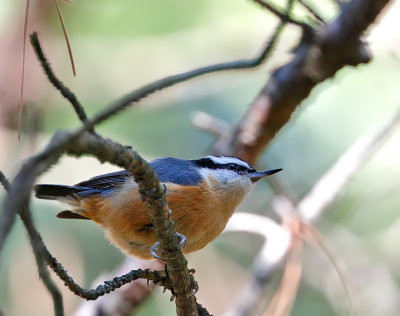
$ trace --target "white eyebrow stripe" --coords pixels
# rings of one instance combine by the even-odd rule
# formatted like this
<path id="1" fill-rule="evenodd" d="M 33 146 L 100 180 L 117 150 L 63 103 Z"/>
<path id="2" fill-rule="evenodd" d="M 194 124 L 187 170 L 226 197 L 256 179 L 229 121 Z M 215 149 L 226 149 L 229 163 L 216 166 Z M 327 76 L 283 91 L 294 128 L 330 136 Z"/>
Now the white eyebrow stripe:
<path id="1" fill-rule="evenodd" d="M 234 157 L 226 157 L 222 156 L 220 157 L 211 156 L 207 156 L 204 158 L 208 158 L 218 164 L 225 164 L 234 163 L 245 167 L 251 169 L 250 165 L 247 163 L 246 162 Z"/>

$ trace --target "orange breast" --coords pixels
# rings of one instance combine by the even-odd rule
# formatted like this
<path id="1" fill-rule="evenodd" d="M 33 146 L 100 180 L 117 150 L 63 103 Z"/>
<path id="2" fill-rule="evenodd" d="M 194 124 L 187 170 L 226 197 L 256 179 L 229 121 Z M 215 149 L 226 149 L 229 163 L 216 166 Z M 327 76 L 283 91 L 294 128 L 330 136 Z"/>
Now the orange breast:
<path id="1" fill-rule="evenodd" d="M 184 235 L 187 240 L 183 253 L 188 253 L 202 248 L 219 235 L 222 231 L 237 205 L 231 205 L 221 196 L 209 192 L 209 186 L 204 183 L 197 187 L 193 186 L 182 186 L 166 182 L 168 204 L 172 212 L 172 218 L 175 223 L 175 230 Z M 117 195 L 106 199 L 100 196 L 96 196 L 86 199 L 81 203 L 84 210 L 83 215 L 98 223 L 106 232 L 107 237 L 116 245 L 128 254 L 147 259 L 152 259 L 149 249 L 156 241 L 156 236 L 145 203 L 141 202 L 137 189 L 126 193 L 118 198 L 124 203 L 116 201 Z"/>

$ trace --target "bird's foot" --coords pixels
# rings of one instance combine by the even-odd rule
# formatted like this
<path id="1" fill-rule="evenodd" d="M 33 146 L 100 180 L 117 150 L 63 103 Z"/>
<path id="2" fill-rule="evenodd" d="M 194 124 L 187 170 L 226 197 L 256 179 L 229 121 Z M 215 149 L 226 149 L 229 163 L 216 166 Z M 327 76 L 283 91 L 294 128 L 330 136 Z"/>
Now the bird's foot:
<path id="1" fill-rule="evenodd" d="M 163 257 L 158 255 L 157 253 L 159 250 L 159 242 L 157 241 L 152 247 L 151 245 L 150 251 L 153 257 L 165 263 L 166 259 L 166 258 Z M 182 249 L 185 247 L 186 243 L 186 237 L 178 232 L 176 233 L 180 239 L 178 246 L 178 248 Z"/>

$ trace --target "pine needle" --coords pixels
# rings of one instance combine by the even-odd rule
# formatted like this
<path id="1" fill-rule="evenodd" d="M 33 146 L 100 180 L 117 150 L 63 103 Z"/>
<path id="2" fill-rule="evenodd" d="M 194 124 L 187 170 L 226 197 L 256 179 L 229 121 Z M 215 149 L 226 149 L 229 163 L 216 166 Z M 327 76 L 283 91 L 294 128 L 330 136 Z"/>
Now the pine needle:
<path id="1" fill-rule="evenodd" d="M 61 11 L 58 0 L 55 0 L 57 10 L 59 18 L 62 28 L 66 42 L 70 59 L 73 75 L 76 76 L 76 73 L 75 66 L 70 43 L 66 29 L 64 21 L 62 16 Z"/>

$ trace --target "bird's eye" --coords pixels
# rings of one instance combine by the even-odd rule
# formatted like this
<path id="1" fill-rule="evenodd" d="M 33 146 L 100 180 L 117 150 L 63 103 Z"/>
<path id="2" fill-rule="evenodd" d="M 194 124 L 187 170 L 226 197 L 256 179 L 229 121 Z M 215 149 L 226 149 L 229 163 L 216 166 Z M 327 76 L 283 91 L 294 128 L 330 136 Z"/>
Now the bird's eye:
<path id="1" fill-rule="evenodd" d="M 227 165 L 227 169 L 230 170 L 237 170 L 238 168 L 236 167 L 239 167 L 235 164 L 231 163 Z"/>

